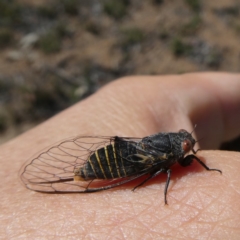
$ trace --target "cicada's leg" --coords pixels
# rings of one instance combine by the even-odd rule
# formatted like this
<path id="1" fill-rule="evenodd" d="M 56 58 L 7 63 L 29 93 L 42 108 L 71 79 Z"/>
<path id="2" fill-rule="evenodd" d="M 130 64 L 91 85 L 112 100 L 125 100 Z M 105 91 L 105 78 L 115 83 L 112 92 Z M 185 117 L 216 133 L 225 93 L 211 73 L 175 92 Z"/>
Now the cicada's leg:
<path id="1" fill-rule="evenodd" d="M 132 189 L 133 192 L 136 188 L 137 188 L 141 186 L 147 182 L 149 180 L 155 177 L 164 171 L 164 169 L 160 169 L 159 171 L 153 173 L 143 181 Z"/>
<path id="2" fill-rule="evenodd" d="M 200 164 L 208 171 L 217 171 L 221 173 L 222 175 L 222 171 L 218 169 L 211 169 L 197 157 L 196 156 L 192 154 L 193 155 L 189 155 L 182 159 L 181 159 L 178 161 L 180 165 L 184 167 L 188 166 L 192 163 L 194 159 Z"/>
<path id="3" fill-rule="evenodd" d="M 167 180 L 165 186 L 164 192 L 164 196 L 165 204 L 169 204 L 167 202 L 167 192 L 170 181 L 171 175 L 171 169 L 168 169 L 167 171 L 164 169 L 160 169 L 159 171 L 155 172 L 148 177 L 143 181 L 132 189 L 133 191 L 137 188 L 141 186 L 147 182 L 149 180 L 159 175 L 160 173 L 165 172 L 167 173 Z"/>
<path id="4" fill-rule="evenodd" d="M 167 202 L 167 191 L 169 186 L 171 175 L 171 169 L 168 169 L 167 172 L 167 180 L 165 185 L 164 196 L 165 204 L 169 204 Z"/>

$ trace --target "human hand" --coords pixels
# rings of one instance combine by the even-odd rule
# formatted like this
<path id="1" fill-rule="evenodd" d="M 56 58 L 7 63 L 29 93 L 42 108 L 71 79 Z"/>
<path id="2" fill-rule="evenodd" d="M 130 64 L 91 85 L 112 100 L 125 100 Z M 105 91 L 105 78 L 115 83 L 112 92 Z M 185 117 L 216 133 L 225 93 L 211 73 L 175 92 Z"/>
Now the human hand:
<path id="1" fill-rule="evenodd" d="M 2 222 L 0 227 L 3 238 L 57 238 L 55 237 L 110 239 L 118 238 L 135 239 L 183 238 L 188 239 L 237 239 L 240 225 L 239 217 L 240 205 L 238 200 L 240 191 L 239 184 L 240 154 L 236 152 L 212 151 L 199 151 L 198 156 L 202 157 L 210 168 L 217 168 L 223 170 L 223 175 L 213 172 L 208 172 L 196 163 L 187 168 L 174 166 L 168 194 L 168 206 L 164 205 L 163 192 L 166 176 L 163 174 L 132 193 L 129 187 L 123 187 L 106 191 L 90 194 L 63 195 L 59 194 L 52 195 L 33 192 L 26 189 L 21 184 L 17 173 L 26 159 L 42 149 L 62 139 L 78 135 L 104 135 L 142 137 L 158 132 L 175 132 L 183 128 L 189 131 L 193 130 L 193 126 L 197 124 L 195 131 L 198 140 L 202 138 L 199 144 L 201 149 L 217 149 L 222 142 L 237 137 L 240 133 L 240 75 L 221 73 L 205 73 L 203 74 L 189 74 L 176 76 L 134 77 L 128 77 L 110 84 L 100 90 L 96 94 L 66 110 L 37 127 L 1 146 L 1 210 Z"/>

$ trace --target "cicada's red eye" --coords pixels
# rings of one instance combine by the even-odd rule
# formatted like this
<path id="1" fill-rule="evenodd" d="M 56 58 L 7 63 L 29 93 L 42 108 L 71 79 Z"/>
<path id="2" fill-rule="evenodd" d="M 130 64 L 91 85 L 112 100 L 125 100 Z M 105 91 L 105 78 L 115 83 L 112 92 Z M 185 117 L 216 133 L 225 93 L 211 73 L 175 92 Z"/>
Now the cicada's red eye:
<path id="1" fill-rule="evenodd" d="M 183 133 L 188 132 L 184 129 L 181 129 L 180 128 L 179 133 Z"/>
<path id="2" fill-rule="evenodd" d="M 185 153 L 189 152 L 192 148 L 192 144 L 190 140 L 187 139 L 183 141 L 182 144 L 182 148 Z"/>

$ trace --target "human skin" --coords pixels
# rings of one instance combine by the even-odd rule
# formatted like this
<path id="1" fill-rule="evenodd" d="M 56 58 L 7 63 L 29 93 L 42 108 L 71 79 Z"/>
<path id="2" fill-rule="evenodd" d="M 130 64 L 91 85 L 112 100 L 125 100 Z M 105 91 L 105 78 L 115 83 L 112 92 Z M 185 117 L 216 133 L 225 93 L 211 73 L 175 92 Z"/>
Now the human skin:
<path id="1" fill-rule="evenodd" d="M 101 89 L 95 94 L 64 111 L 40 125 L 5 144 L 0 147 L 0 174 L 1 184 L 0 211 L 1 222 L 0 227 L 0 237 L 4 239 L 54 239 L 58 238 L 81 239 L 239 239 L 240 231 L 240 153 L 215 150 L 208 149 L 218 149 L 221 143 L 232 139 L 240 135 L 240 75 L 223 73 L 197 73 L 190 74 L 167 76 L 144 76 L 127 77 L 114 82 Z M 88 194 L 43 194 L 28 190 L 21 183 L 18 173 L 26 160 L 46 147 L 71 136 L 82 135 L 95 135 L 143 137 L 158 132 L 175 132 L 183 128 L 190 132 L 194 130 L 193 136 L 201 140 L 195 147 L 195 151 L 199 146 L 202 150 L 196 154 L 211 168 L 221 169 L 223 173 L 207 171 L 196 162 L 189 167 L 184 168 L 176 164 L 172 169 L 172 175 L 168 193 L 168 205 L 165 205 L 163 192 L 166 178 L 165 173 L 132 192 L 131 188 L 139 182 L 106 191 Z"/>

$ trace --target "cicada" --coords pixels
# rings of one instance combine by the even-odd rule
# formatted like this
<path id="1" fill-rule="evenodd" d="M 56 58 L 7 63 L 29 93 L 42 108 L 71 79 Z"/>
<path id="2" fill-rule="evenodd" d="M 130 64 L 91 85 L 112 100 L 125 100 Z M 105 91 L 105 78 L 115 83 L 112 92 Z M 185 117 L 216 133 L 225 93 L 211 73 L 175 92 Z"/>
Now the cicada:
<path id="1" fill-rule="evenodd" d="M 90 193 L 110 189 L 122 185 L 139 178 L 143 179 L 133 190 L 162 173 L 167 173 L 167 178 L 164 193 L 165 204 L 167 204 L 167 192 L 171 176 L 171 167 L 178 162 L 181 166 L 185 167 L 190 165 L 195 160 L 204 167 L 207 171 L 217 171 L 223 173 L 218 169 L 211 169 L 195 155 L 197 151 L 193 150 L 196 142 L 191 133 L 183 129 L 178 132 L 159 133 L 142 138 L 116 137 L 103 137 L 83 136 L 64 141 L 57 145 L 50 148 L 40 154 L 24 167 L 21 177 L 27 188 L 38 192 L 51 193 Z"/>

